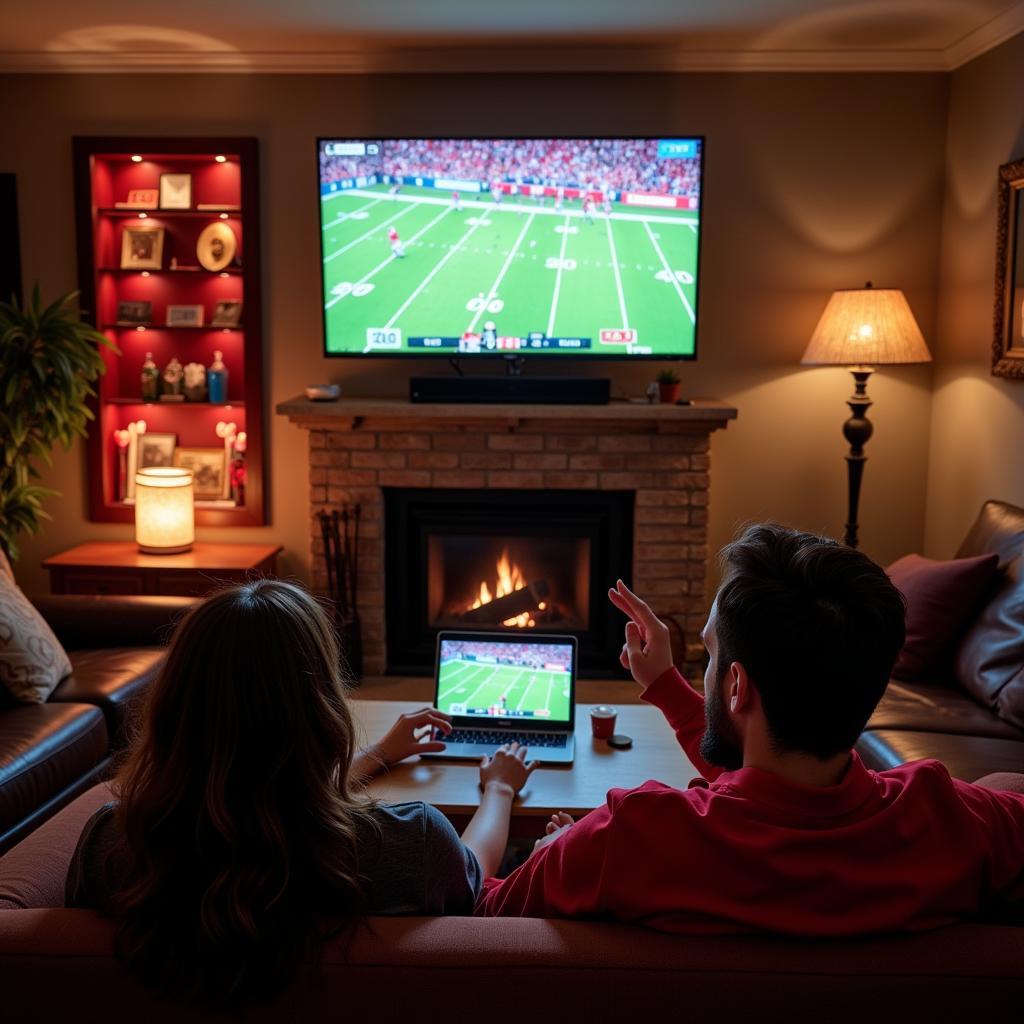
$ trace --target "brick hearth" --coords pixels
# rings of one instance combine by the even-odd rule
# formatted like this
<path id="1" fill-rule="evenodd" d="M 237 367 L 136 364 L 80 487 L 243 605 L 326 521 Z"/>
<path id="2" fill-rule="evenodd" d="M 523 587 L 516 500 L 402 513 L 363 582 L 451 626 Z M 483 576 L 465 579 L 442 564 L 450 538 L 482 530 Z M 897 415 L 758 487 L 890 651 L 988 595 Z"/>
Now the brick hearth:
<path id="1" fill-rule="evenodd" d="M 693 679 L 703 671 L 699 634 L 706 613 L 707 523 L 709 496 L 709 435 L 736 416 L 736 409 L 709 401 L 683 406 L 614 403 L 604 406 L 415 405 L 400 400 L 352 399 L 320 404 L 301 398 L 279 404 L 277 411 L 309 431 L 309 501 L 312 578 L 315 587 L 326 591 L 327 581 L 317 512 L 351 501 L 363 505 L 359 555 L 359 609 L 363 626 L 365 673 L 378 676 L 385 668 L 384 564 L 382 487 L 636 490 L 633 584 L 661 616 L 674 620 L 680 628 L 674 642 L 677 663 Z"/>

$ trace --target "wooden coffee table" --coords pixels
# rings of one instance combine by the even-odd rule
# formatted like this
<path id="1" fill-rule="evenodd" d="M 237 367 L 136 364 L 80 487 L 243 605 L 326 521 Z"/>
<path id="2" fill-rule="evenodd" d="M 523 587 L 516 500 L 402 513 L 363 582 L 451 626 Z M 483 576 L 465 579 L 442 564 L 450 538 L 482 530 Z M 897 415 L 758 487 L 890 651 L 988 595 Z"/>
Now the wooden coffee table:
<path id="1" fill-rule="evenodd" d="M 541 834 L 545 820 L 557 810 L 580 816 L 604 803 L 609 788 L 635 788 L 651 778 L 684 789 L 697 774 L 659 710 L 646 705 L 620 706 L 616 731 L 633 737 L 633 748 L 619 751 L 591 737 L 590 705 L 577 705 L 576 760 L 571 767 L 539 767 L 513 805 L 513 835 Z M 426 760 L 416 757 L 394 767 L 372 780 L 367 788 L 371 796 L 385 802 L 422 801 L 435 805 L 459 828 L 477 808 L 480 796 L 478 767 L 468 762 Z M 381 737 L 400 714 L 424 707 L 423 703 L 355 699 L 353 709 L 361 746 Z"/>

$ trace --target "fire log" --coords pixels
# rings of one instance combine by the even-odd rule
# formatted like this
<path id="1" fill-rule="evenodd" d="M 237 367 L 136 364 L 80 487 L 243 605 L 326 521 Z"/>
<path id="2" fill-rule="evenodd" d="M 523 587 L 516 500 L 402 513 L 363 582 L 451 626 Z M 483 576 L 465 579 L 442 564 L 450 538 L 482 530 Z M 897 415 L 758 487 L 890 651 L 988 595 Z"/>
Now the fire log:
<path id="1" fill-rule="evenodd" d="M 538 606 L 549 595 L 549 586 L 546 580 L 541 579 L 533 582 L 521 589 L 463 613 L 462 618 L 467 623 L 490 625 L 499 625 L 506 620 L 524 613 L 538 610 Z"/>

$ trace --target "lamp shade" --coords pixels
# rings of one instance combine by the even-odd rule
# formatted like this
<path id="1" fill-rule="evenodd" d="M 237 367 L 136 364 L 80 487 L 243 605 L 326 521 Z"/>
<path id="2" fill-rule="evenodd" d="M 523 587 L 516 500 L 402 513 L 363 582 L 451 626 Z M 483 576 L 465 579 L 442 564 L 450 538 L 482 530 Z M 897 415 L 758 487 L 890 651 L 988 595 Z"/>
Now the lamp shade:
<path id="1" fill-rule="evenodd" d="M 178 468 L 157 467 L 141 469 L 136 474 L 135 528 L 137 545 L 141 551 L 154 554 L 170 554 L 188 551 L 194 543 L 194 504 L 192 471 Z"/>
<path id="2" fill-rule="evenodd" d="M 869 285 L 862 289 L 842 290 L 833 292 L 800 362 L 811 365 L 857 365 L 866 366 L 930 362 L 931 355 L 903 292 L 898 289 L 876 289 Z"/>

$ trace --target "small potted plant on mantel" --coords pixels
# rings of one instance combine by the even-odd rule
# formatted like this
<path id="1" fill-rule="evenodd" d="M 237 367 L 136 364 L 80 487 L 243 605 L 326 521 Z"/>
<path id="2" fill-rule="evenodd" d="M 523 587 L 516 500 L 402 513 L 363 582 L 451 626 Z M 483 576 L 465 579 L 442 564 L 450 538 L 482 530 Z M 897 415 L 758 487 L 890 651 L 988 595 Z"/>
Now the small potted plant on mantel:
<path id="1" fill-rule="evenodd" d="M 659 372 L 656 378 L 658 385 L 660 403 L 674 404 L 678 401 L 680 394 L 681 382 L 679 377 L 674 371 L 667 369 Z"/>

